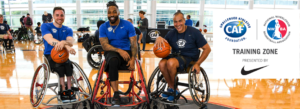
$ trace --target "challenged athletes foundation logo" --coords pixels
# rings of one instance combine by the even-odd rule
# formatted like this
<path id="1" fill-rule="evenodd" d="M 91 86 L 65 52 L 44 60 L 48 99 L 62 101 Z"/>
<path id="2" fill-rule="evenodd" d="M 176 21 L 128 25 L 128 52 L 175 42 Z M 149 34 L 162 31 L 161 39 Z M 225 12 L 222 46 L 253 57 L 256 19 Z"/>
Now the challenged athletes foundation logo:
<path id="1" fill-rule="evenodd" d="M 248 21 L 241 17 L 230 17 L 226 19 L 221 23 L 220 28 L 223 28 L 224 32 L 227 36 L 226 38 L 225 36 L 225 40 L 226 40 L 230 42 L 240 42 L 245 40 L 247 38 L 244 36 L 247 31 L 248 28 L 251 28 L 251 26 Z"/>
<path id="2" fill-rule="evenodd" d="M 289 37 L 291 32 L 289 31 L 288 27 L 290 27 L 290 24 L 289 23 L 284 17 L 280 16 L 273 16 L 269 18 L 265 21 L 264 26 L 266 29 L 266 31 L 264 31 L 264 34 L 267 39 L 271 42 L 276 43 L 280 43 L 285 41 Z"/>

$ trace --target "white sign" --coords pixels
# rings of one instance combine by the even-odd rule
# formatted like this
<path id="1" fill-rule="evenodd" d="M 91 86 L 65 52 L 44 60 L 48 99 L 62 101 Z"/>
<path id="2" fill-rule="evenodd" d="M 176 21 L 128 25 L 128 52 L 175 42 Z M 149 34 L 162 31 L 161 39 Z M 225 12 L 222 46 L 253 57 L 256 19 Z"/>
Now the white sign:
<path id="1" fill-rule="evenodd" d="M 213 44 L 214 50 L 213 59 L 213 72 L 216 78 L 299 78 L 299 18 L 299 14 L 290 14 L 293 13 L 300 13 L 297 11 L 291 10 L 278 11 L 280 10 L 258 10 L 237 11 L 225 10 L 220 11 L 214 11 L 214 29 L 214 40 Z"/>

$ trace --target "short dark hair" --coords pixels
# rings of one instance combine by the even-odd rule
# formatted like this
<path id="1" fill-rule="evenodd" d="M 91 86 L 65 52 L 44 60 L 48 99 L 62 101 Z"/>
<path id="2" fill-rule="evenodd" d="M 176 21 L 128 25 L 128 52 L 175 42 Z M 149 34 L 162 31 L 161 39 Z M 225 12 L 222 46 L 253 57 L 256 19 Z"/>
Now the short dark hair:
<path id="1" fill-rule="evenodd" d="M 190 18 L 192 17 L 190 15 L 186 15 Z"/>
<path id="2" fill-rule="evenodd" d="M 179 15 L 177 14 L 182 14 L 184 17 L 184 15 L 179 9 L 175 14 L 174 12 L 174 16 Z"/>
<path id="3" fill-rule="evenodd" d="M 7 21 L 4 21 L 5 24 L 7 24 Z"/>
<path id="4" fill-rule="evenodd" d="M 65 15 L 65 10 L 61 7 L 54 7 L 53 11 L 53 15 L 55 11 L 58 10 L 62 10 L 64 13 Z"/>
<path id="5" fill-rule="evenodd" d="M 25 18 L 25 16 L 22 16 L 22 18 Z"/>
<path id="6" fill-rule="evenodd" d="M 118 7 L 115 0 L 112 1 L 110 1 L 106 4 L 108 9 L 109 6 L 116 6 L 118 10 Z"/>
<path id="7" fill-rule="evenodd" d="M 130 18 L 126 19 L 129 20 L 132 22 L 134 21 Z"/>
<path id="8" fill-rule="evenodd" d="M 28 12 L 27 15 L 30 15 Z"/>
<path id="9" fill-rule="evenodd" d="M 141 11 L 138 12 L 142 14 L 144 15 L 147 13 L 145 12 L 141 10 Z"/>
<path id="10" fill-rule="evenodd" d="M 39 22 L 37 23 L 38 27 L 41 23 Z"/>
<path id="11" fill-rule="evenodd" d="M 98 30 L 102 24 L 106 22 L 102 20 L 99 20 L 97 23 L 97 24 Z"/>

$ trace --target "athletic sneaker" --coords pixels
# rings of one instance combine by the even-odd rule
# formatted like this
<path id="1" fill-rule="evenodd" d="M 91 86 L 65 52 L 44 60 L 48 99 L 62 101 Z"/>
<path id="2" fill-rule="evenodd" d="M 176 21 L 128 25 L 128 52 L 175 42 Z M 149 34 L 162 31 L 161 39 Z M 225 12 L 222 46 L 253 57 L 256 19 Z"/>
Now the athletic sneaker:
<path id="1" fill-rule="evenodd" d="M 60 95 L 61 99 L 63 103 L 67 103 L 70 102 L 69 95 L 68 91 L 66 90 L 64 90 Z"/>
<path id="2" fill-rule="evenodd" d="M 70 102 L 74 102 L 77 101 L 76 96 L 76 95 L 73 90 L 70 89 L 68 90 L 69 94 Z"/>
<path id="3" fill-rule="evenodd" d="M 112 106 L 120 106 L 121 102 L 121 99 L 119 95 L 119 92 L 114 92 L 114 95 L 112 101 Z"/>
<path id="4" fill-rule="evenodd" d="M 168 95 L 163 93 L 162 96 L 163 99 L 166 99 L 170 96 Z M 167 92 L 173 92 L 173 89 L 171 88 L 167 88 Z"/>
<path id="5" fill-rule="evenodd" d="M 174 100 L 174 96 L 169 96 L 167 99 L 168 102 L 173 102 Z M 176 96 L 180 93 L 177 89 L 176 91 Z M 172 92 L 173 92 L 173 91 L 172 90 Z"/>

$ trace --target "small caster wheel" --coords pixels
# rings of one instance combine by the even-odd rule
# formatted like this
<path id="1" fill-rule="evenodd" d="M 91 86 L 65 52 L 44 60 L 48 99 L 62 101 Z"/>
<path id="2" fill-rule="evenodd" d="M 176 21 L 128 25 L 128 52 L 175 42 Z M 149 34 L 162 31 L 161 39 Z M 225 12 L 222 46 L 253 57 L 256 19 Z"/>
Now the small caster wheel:
<path id="1" fill-rule="evenodd" d="M 102 96 L 104 93 L 103 89 L 100 93 Z"/>
<path id="2" fill-rule="evenodd" d="M 141 90 L 138 90 L 140 91 L 136 94 L 139 95 L 141 94 Z"/>

